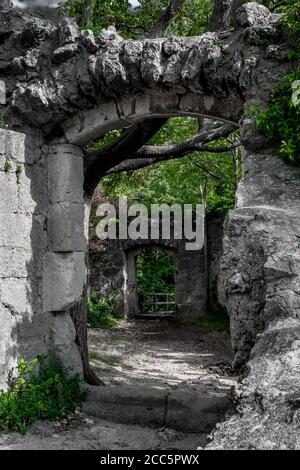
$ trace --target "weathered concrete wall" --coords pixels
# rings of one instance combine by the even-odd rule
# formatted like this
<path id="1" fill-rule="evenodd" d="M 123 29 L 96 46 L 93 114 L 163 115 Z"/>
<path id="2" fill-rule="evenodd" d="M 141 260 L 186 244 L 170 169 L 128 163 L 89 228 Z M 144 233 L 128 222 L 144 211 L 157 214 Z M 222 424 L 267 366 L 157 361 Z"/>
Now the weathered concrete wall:
<path id="1" fill-rule="evenodd" d="M 125 255 L 121 243 L 117 240 L 109 240 L 100 242 L 95 235 L 90 239 L 89 248 L 89 286 L 91 294 L 113 300 L 113 302 L 116 314 L 124 317 L 125 311 L 125 281 L 126 277 L 125 268 Z"/>
<path id="2" fill-rule="evenodd" d="M 73 221 L 81 217 L 83 203 L 82 184 L 77 186 L 78 179 L 83 172 L 80 152 L 69 147 L 47 146 L 38 131 L 27 130 L 26 134 L 0 129 L 0 182 L 2 190 L 0 204 L 0 388 L 4 387 L 8 371 L 15 366 L 18 358 L 33 358 L 56 347 L 60 348 L 64 357 L 68 356 L 68 364 L 77 371 L 81 371 L 81 362 L 75 342 L 75 331 L 70 316 L 65 312 L 70 305 L 82 295 L 82 286 L 85 279 L 85 265 L 84 260 L 85 242 L 83 232 L 78 224 L 73 225 Z M 70 177 L 76 173 L 77 178 Z"/>
<path id="3" fill-rule="evenodd" d="M 27 135 L 4 130 L 0 130 L 0 179 L 1 189 L 0 212 L 0 329 L 0 388 L 5 387 L 7 373 L 16 363 L 18 355 L 25 356 L 29 354 L 44 353 L 46 348 L 36 339 L 39 337 L 47 337 L 47 326 L 42 320 L 42 286 L 40 277 L 42 270 L 43 256 L 46 249 L 47 241 L 43 231 L 46 220 L 45 216 L 47 191 L 47 180 L 45 162 L 42 157 L 43 153 L 42 141 L 38 132 Z M 32 184 L 32 179 L 36 177 L 39 173 L 38 181 Z"/>
<path id="4" fill-rule="evenodd" d="M 182 316 L 189 317 L 205 316 L 207 312 L 207 270 L 205 249 L 194 251 L 185 251 L 185 243 L 183 240 L 179 246 L 176 256 L 176 295 L 177 313 Z"/>

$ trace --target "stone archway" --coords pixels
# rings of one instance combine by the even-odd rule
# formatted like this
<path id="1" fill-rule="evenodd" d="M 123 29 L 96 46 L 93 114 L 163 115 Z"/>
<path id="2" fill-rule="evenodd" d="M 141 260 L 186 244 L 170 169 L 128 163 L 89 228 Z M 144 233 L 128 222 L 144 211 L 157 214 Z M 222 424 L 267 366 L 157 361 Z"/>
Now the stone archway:
<path id="1" fill-rule="evenodd" d="M 203 316 L 207 314 L 207 276 L 204 249 L 197 252 L 186 251 L 184 243 L 161 240 L 157 242 L 140 243 L 125 250 L 125 311 L 128 317 L 139 314 L 138 297 L 138 291 L 136 271 L 136 259 L 144 250 L 159 250 L 168 253 L 174 258 L 175 268 L 175 291 L 176 315 L 184 317 Z"/>
<path id="2" fill-rule="evenodd" d="M 1 354 L 2 385 L 9 370 L 20 356 L 31 357 L 58 345 L 63 351 L 63 358 L 77 371 L 83 371 L 69 310 L 81 306 L 86 284 L 86 240 L 84 228 L 85 201 L 82 146 L 112 129 L 125 126 L 142 118 L 189 114 L 214 117 L 242 124 L 245 170 L 244 179 L 238 190 L 237 208 L 229 214 L 225 227 L 223 267 L 224 297 L 231 319 L 232 338 L 236 353 L 236 366 L 244 363 L 252 352 L 246 391 L 242 388 L 237 393 L 242 413 L 225 422 L 216 433 L 214 446 L 227 448 L 252 445 L 260 448 L 277 446 L 284 435 L 284 445 L 291 448 L 297 446 L 297 411 L 299 381 L 299 290 L 300 262 L 297 242 L 300 231 L 299 213 L 300 185 L 299 170 L 287 166 L 276 153 L 273 143 L 258 136 L 254 124 L 244 117 L 246 108 L 254 104 L 265 107 L 271 91 L 289 68 L 288 49 L 276 18 L 265 7 L 248 3 L 237 12 L 235 30 L 224 34 L 208 33 L 198 38 L 124 41 L 112 30 L 104 31 L 97 42 L 89 32 L 80 33 L 72 22 L 66 21 L 57 29 L 37 19 L 29 19 L 16 12 L 1 13 L 3 77 L 7 84 L 9 113 L 17 119 L 15 131 L 1 130 L 0 162 L 10 161 L 15 172 L 20 165 L 22 172 L 17 179 L 15 173 L 1 172 L 7 199 L 0 209 L 6 225 L 1 226 L 1 328 L 3 336 Z M 266 418 L 264 425 L 260 424 L 262 412 Z M 265 50 L 265 38 L 271 42 Z"/>
<path id="3" fill-rule="evenodd" d="M 89 248 L 89 270 L 90 290 L 93 295 L 108 298 L 115 296 L 114 306 L 118 316 L 133 317 L 139 313 L 138 302 L 138 286 L 136 268 L 137 257 L 142 253 L 156 250 L 168 253 L 174 258 L 176 306 L 176 314 L 183 317 L 196 317 L 205 316 L 207 312 L 208 294 L 208 277 L 206 260 L 207 254 L 205 248 L 198 251 L 192 251 L 186 250 L 186 240 L 163 239 L 155 240 L 113 240 L 99 241 L 92 233 L 92 243 Z"/>

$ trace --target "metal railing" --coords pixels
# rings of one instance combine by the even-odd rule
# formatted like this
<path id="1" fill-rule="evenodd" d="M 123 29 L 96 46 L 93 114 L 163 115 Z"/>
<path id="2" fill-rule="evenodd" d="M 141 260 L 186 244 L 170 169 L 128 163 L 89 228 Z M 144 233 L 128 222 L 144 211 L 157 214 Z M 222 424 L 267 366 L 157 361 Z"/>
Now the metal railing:
<path id="1" fill-rule="evenodd" d="M 170 293 L 144 292 L 139 294 L 139 303 L 140 313 L 144 315 L 147 314 L 157 314 L 161 315 L 165 314 L 166 315 L 175 314 L 176 308 L 175 293 Z"/>

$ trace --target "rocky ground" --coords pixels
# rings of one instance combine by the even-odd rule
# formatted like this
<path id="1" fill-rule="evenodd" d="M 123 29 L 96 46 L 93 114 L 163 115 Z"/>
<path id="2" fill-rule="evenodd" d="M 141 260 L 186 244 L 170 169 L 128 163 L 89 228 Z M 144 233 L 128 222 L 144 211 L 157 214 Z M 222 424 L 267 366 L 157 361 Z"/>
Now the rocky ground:
<path id="1" fill-rule="evenodd" d="M 109 330 L 91 330 L 89 334 L 92 365 L 106 385 L 99 393 L 105 390 L 118 394 L 125 390 L 152 390 L 155 394 L 168 393 L 171 398 L 175 393 L 185 396 L 205 393 L 209 396 L 212 390 L 223 396 L 230 395 L 230 389 L 238 378 L 231 373 L 230 362 L 232 358 L 228 332 L 211 332 L 184 327 L 165 321 L 153 321 L 148 322 L 141 321 L 123 322 Z M 194 449 L 207 443 L 207 432 L 186 432 L 174 421 L 176 430 L 165 424 L 150 426 L 145 417 L 145 423 L 134 424 L 122 423 L 122 416 L 119 420 L 114 417 L 114 422 L 102 419 L 97 412 L 93 413 L 88 405 L 68 419 L 58 423 L 38 422 L 31 426 L 29 432 L 24 436 L 16 434 L 0 435 L 0 448 L 12 450 L 19 449 L 96 449 L 100 450 L 149 449 Z"/>

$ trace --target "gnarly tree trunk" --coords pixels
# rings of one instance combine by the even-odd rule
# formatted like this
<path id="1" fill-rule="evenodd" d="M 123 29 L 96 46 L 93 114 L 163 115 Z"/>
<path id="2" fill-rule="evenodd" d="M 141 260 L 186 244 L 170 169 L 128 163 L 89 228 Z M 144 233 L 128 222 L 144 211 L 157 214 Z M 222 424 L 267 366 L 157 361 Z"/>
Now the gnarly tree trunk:
<path id="1" fill-rule="evenodd" d="M 81 357 L 83 366 L 84 378 L 87 383 L 91 385 L 105 385 L 97 376 L 92 369 L 89 362 L 88 344 L 87 329 L 87 299 L 88 283 L 86 283 L 81 300 L 73 307 L 70 310 L 70 314 L 74 324 L 76 332 L 76 343 L 78 347 Z"/>
<path id="2" fill-rule="evenodd" d="M 82 28 L 85 28 L 91 25 L 93 18 L 93 14 L 96 2 L 96 0 L 86 0 L 85 3 L 81 18 L 80 24 Z"/>
<path id="3" fill-rule="evenodd" d="M 160 17 L 159 20 L 153 29 L 149 36 L 151 38 L 156 38 L 160 36 L 166 29 L 172 20 L 181 9 L 183 7 L 187 0 L 171 0 L 167 8 L 165 8 L 161 9 Z"/>
<path id="4" fill-rule="evenodd" d="M 232 26 L 232 18 L 235 12 L 245 1 L 243 0 L 214 0 L 214 8 L 210 23 L 208 29 L 210 31 L 216 32 L 219 31 L 224 31 L 229 30 Z"/>
<path id="5" fill-rule="evenodd" d="M 87 276 L 81 299 L 70 310 L 70 314 L 74 324 L 76 332 L 76 341 L 81 357 L 83 366 L 84 378 L 87 383 L 91 385 L 105 385 L 96 375 L 91 368 L 89 361 L 88 341 L 87 326 L 88 321 L 87 314 L 87 300 L 89 281 L 89 258 L 88 249 L 87 247 L 86 258 Z M 85 237 L 88 242 L 89 223 L 91 203 L 88 199 L 85 204 Z"/>

